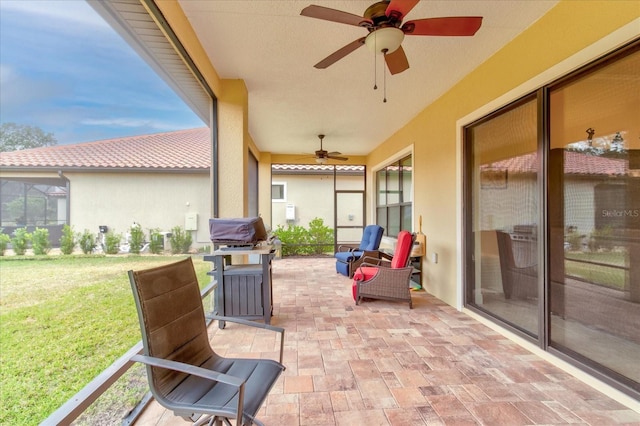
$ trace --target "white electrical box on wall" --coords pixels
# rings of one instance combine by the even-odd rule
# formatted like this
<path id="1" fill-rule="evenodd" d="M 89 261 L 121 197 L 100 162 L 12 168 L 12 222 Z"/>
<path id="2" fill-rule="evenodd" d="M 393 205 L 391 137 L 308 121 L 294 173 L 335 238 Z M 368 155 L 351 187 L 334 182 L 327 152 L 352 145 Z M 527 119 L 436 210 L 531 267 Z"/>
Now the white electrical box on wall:
<path id="1" fill-rule="evenodd" d="M 286 206 L 285 215 L 285 219 L 289 221 L 290 220 L 295 220 L 295 205 L 293 204 L 288 203 Z"/>
<path id="2" fill-rule="evenodd" d="M 198 227 L 198 214 L 196 213 L 191 213 L 191 212 L 185 214 L 185 230 L 188 231 L 197 231 Z"/>

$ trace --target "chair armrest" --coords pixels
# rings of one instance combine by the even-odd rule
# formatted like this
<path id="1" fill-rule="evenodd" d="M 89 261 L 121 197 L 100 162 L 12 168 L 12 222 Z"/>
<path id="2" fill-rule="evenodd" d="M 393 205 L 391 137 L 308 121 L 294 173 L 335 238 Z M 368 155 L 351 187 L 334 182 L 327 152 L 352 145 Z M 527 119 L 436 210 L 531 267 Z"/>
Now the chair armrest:
<path id="1" fill-rule="evenodd" d="M 361 267 L 364 266 L 385 267 L 389 268 L 391 264 L 392 263 L 384 259 L 372 257 L 365 257 L 360 265 Z"/>
<path id="2" fill-rule="evenodd" d="M 264 329 L 268 330 L 273 331 L 280 334 L 280 348 L 279 361 L 281 365 L 283 360 L 284 340 L 284 335 L 285 329 L 281 327 L 274 326 L 269 324 L 259 323 L 254 321 L 246 320 L 240 318 L 223 316 L 217 315 L 210 315 L 209 314 L 205 315 L 206 319 L 236 323 L 251 327 Z"/>
<path id="3" fill-rule="evenodd" d="M 376 250 L 364 250 L 362 256 L 363 260 L 365 258 L 379 259 L 381 258 L 380 251 Z"/>
<path id="4" fill-rule="evenodd" d="M 340 245 L 338 248 L 337 252 L 352 252 L 357 250 L 357 247 L 346 246 Z"/>
<path id="5" fill-rule="evenodd" d="M 245 381 L 237 377 L 192 365 L 181 362 L 154 357 L 140 354 L 137 354 L 131 357 L 131 360 L 156 367 L 163 368 L 188 374 L 204 378 L 210 380 L 223 383 L 240 388 L 244 386 Z"/>

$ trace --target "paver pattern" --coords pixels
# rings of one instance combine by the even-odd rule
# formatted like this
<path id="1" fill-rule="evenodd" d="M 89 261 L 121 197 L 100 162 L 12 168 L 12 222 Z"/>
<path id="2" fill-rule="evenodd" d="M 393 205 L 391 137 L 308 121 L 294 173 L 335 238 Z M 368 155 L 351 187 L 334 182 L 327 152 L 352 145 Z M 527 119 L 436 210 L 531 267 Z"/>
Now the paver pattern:
<path id="1" fill-rule="evenodd" d="M 366 301 L 356 307 L 351 295 L 351 280 L 335 273 L 334 260 L 329 258 L 299 259 L 279 259 L 273 262 L 274 324 L 285 328 L 285 364 L 287 369 L 272 391 L 257 417 L 267 425 L 506 425 L 563 424 L 586 425 L 640 425 L 640 414 L 613 400 L 466 315 L 423 291 L 412 292 L 414 309 L 409 309 L 408 304 L 382 301 Z M 276 357 L 278 342 L 271 332 L 261 330 L 255 331 L 229 323 L 223 331 L 215 325 L 210 327 L 212 344 L 220 354 L 253 357 Z M 153 403 L 136 425 L 182 425 L 184 421 Z"/>

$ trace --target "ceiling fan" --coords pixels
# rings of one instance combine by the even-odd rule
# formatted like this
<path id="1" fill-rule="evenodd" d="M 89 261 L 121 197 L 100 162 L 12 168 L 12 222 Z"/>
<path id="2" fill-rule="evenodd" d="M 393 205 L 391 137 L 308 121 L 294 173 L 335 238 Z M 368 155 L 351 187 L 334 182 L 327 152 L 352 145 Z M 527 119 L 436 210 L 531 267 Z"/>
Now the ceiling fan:
<path id="1" fill-rule="evenodd" d="M 374 52 L 383 54 L 390 73 L 395 74 L 402 72 L 409 68 L 409 64 L 401 44 L 405 35 L 434 36 L 473 36 L 478 30 L 482 23 L 482 17 L 475 16 L 426 18 L 409 21 L 402 23 L 403 18 L 416 6 L 419 0 L 389 0 L 376 2 L 366 9 L 362 17 L 351 13 L 315 5 L 311 5 L 301 10 L 301 15 L 314 18 L 351 25 L 363 27 L 370 33 L 366 36 L 358 38 L 325 58 L 316 64 L 315 68 L 323 69 L 328 67 L 365 44 Z"/>
<path id="2" fill-rule="evenodd" d="M 325 136 L 324 134 L 318 135 L 320 142 L 320 149 L 315 151 L 314 158 L 318 164 L 324 164 L 330 159 L 342 161 L 348 160 L 348 158 L 341 156 L 341 152 L 328 152 L 323 149 L 323 140 Z"/>

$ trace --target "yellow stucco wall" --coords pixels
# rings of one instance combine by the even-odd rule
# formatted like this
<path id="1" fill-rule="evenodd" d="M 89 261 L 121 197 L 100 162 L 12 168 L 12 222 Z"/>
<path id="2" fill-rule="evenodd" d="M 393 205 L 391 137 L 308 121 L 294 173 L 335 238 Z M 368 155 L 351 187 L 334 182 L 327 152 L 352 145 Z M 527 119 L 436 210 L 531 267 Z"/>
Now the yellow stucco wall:
<path id="1" fill-rule="evenodd" d="M 423 216 L 423 231 L 428 237 L 428 251 L 423 264 L 423 283 L 428 291 L 451 305 L 459 305 L 459 262 L 461 258 L 459 228 L 461 221 L 459 208 L 461 204 L 460 177 L 460 120 L 491 103 L 500 98 L 500 103 L 514 100 L 527 92 L 514 89 L 537 77 L 541 85 L 560 76 L 549 72 L 551 68 L 622 27 L 631 23 L 632 28 L 626 27 L 624 38 L 635 29 L 636 35 L 640 33 L 640 1 L 562 1 L 528 29 L 462 80 L 444 95 L 424 110 L 369 155 L 367 164 L 371 166 L 383 163 L 401 150 L 414 144 L 415 186 L 414 219 Z M 583 59 L 587 62 L 605 53 L 612 46 L 604 45 L 595 49 Z M 434 264 L 430 260 L 433 253 L 438 253 L 438 263 Z"/>

